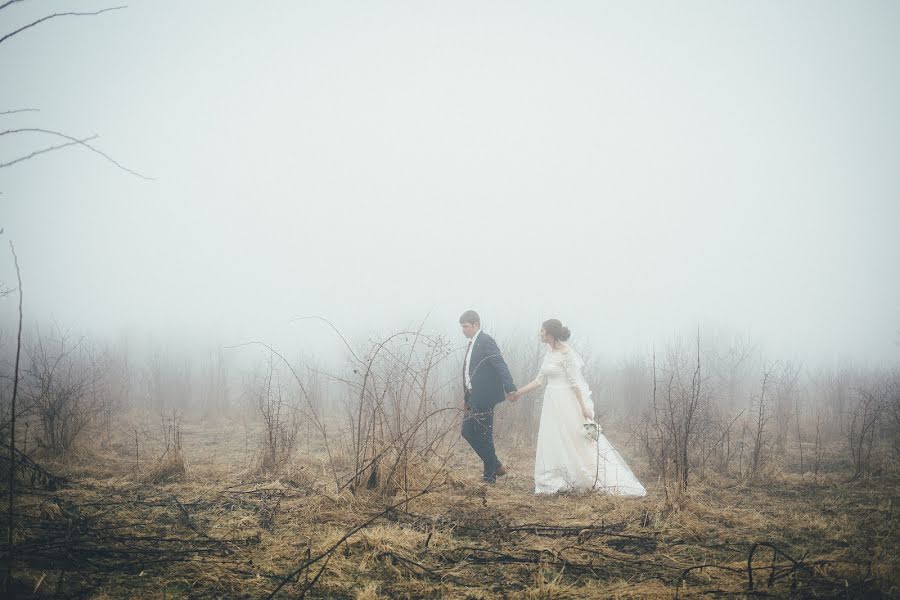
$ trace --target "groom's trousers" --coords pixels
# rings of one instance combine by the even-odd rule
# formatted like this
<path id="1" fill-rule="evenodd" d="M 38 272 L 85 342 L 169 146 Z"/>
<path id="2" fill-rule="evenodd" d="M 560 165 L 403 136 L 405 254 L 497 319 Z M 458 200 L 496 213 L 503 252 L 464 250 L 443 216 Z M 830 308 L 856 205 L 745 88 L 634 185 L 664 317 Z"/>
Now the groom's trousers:
<path id="1" fill-rule="evenodd" d="M 484 409 L 467 408 L 462 427 L 462 435 L 484 463 L 484 477 L 492 477 L 499 468 L 501 464 L 496 455 L 493 437 L 493 407 Z"/>

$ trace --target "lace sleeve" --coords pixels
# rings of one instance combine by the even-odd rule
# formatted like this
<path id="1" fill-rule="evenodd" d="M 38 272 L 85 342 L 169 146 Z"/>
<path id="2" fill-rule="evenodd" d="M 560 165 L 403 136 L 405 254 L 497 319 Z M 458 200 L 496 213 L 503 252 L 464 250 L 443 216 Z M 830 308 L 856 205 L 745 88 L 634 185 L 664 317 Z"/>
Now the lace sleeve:
<path id="1" fill-rule="evenodd" d="M 576 387 L 578 384 L 577 371 L 578 367 L 575 363 L 571 355 L 571 352 L 566 352 L 563 356 L 562 361 L 562 365 L 568 382 L 572 387 Z"/>
<path id="2" fill-rule="evenodd" d="M 546 355 L 540 366 L 536 377 L 533 381 L 540 386 L 545 386 L 546 382 L 545 366 L 547 361 Z"/>

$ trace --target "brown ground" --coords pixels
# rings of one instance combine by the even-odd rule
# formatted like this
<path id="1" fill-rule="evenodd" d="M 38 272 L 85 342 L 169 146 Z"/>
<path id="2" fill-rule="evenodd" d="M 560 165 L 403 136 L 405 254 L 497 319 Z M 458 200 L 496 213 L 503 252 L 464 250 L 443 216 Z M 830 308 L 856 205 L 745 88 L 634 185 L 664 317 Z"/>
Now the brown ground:
<path id="1" fill-rule="evenodd" d="M 45 465 L 70 481 L 50 491 L 39 482 L 19 499 L 18 576 L 22 595 L 101 598 L 266 597 L 295 569 L 335 547 L 287 582 L 276 597 L 379 598 L 575 598 L 716 596 L 900 597 L 900 535 L 894 510 L 900 483 L 895 475 L 851 483 L 841 467 L 817 477 L 772 470 L 760 483 L 745 485 L 707 475 L 675 509 L 668 505 L 656 481 L 647 481 L 648 498 L 621 499 L 599 495 L 536 497 L 531 493 L 531 448 L 501 451 L 512 472 L 493 487 L 480 484 L 472 454 L 460 444 L 448 478 L 437 473 L 432 492 L 404 504 L 404 493 L 387 499 L 369 494 L 337 493 L 326 462 L 308 458 L 322 453 L 302 447 L 297 462 L 276 478 L 249 475 L 250 451 L 242 425 L 203 427 L 188 422 L 183 434 L 188 473 L 176 481 L 142 484 L 150 465 L 135 474 L 134 444 L 124 436 L 105 451 Z M 647 474 L 632 451 L 623 448 L 639 477 Z M 415 482 L 427 485 L 429 474 L 422 474 Z M 339 543 L 349 532 L 370 521 L 366 526 Z"/>

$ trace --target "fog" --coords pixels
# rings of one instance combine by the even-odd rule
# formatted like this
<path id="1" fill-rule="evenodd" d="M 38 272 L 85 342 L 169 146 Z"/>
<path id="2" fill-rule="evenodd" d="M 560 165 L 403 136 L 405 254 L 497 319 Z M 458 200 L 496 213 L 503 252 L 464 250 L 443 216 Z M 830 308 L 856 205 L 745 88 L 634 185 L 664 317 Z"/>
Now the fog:
<path id="1" fill-rule="evenodd" d="M 490 332 L 531 334 L 545 318 L 558 317 L 573 330 L 573 339 L 610 358 L 645 350 L 676 335 L 738 333 L 756 339 L 768 353 L 809 363 L 849 360 L 875 365 L 900 359 L 900 118 L 899 5 L 891 2 L 601 3 L 272 2 L 261 4 L 156 1 L 91 17 L 57 18 L 0 45 L 0 111 L 34 107 L 41 111 L 2 115 L 2 128 L 41 127 L 80 137 L 100 134 L 94 145 L 149 180 L 130 174 L 84 148 L 67 148 L 0 169 L 0 225 L 7 258 L 0 260 L 0 283 L 15 288 L 15 271 L 5 242 L 14 241 L 22 270 L 26 326 L 52 321 L 97 338 L 147 340 L 181 349 L 206 349 L 259 340 L 321 356 L 338 356 L 342 345 L 325 324 L 296 317 L 324 316 L 352 339 L 417 324 L 455 336 L 460 312 L 476 308 Z M 0 30 L 12 30 L 54 11 L 73 10 L 64 2 L 22 2 L 0 12 Z M 0 163 L 59 142 L 47 135 L 0 136 Z M 13 294 L 0 301 L 4 338 L 15 329 L 16 307 Z M 84 11 L 108 5 L 79 2 Z"/>

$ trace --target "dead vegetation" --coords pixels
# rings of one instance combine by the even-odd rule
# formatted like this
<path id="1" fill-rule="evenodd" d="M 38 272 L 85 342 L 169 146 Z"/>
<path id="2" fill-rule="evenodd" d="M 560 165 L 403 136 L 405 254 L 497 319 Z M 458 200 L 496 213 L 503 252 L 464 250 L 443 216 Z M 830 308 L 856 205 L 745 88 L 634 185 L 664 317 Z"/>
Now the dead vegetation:
<path id="1" fill-rule="evenodd" d="M 460 446 L 454 348 L 443 338 L 410 331 L 373 340 L 363 352 L 352 351 L 344 374 L 317 372 L 263 345 L 263 367 L 246 375 L 243 418 L 208 419 L 203 409 L 185 417 L 169 399 L 191 394 L 190 366 L 154 359 L 140 386 L 115 385 L 147 400 L 143 408 L 123 396 L 111 400 L 85 430 L 98 433 L 95 445 L 89 436 L 66 453 L 36 448 L 36 459 L 18 449 L 15 543 L 3 551 L 14 559 L 11 591 L 23 597 L 360 598 L 396 597 L 541 598 L 713 596 L 891 597 L 900 585 L 900 534 L 893 508 L 900 482 L 893 457 L 892 418 L 898 399 L 893 373 L 846 379 L 855 391 L 841 397 L 846 411 L 842 429 L 829 421 L 828 407 L 801 404 L 794 367 L 777 362 L 747 373 L 745 387 L 716 377 L 716 366 L 697 342 L 689 351 L 669 350 L 660 365 L 628 363 L 628 387 L 640 398 L 637 373 L 653 375 L 640 428 L 610 417 L 603 427 L 651 493 L 641 500 L 578 494 L 538 497 L 532 494 L 533 447 L 528 443 L 534 410 L 502 405 L 498 450 L 513 472 L 493 487 L 480 483 L 476 458 Z M 745 408 L 721 402 L 721 389 L 746 391 Z M 117 367 L 116 382 L 128 373 Z M 112 389 L 93 382 L 89 389 Z"/>
<path id="2" fill-rule="evenodd" d="M 138 480 L 147 483 L 162 483 L 176 480 L 186 476 L 187 470 L 182 444 L 182 435 L 181 431 L 182 421 L 174 411 L 170 419 L 162 419 L 161 428 L 163 438 L 161 454 L 155 459 L 147 470 L 142 472 L 138 470 Z"/>
<path id="3" fill-rule="evenodd" d="M 787 474 L 761 485 L 738 487 L 719 481 L 696 482 L 678 510 L 669 509 L 659 491 L 642 500 L 594 496 L 533 497 L 525 457 L 515 457 L 522 468 L 496 486 L 486 487 L 469 474 L 475 464 L 455 463 L 456 480 L 419 479 L 408 497 L 331 491 L 330 477 L 313 462 L 297 462 L 278 479 L 226 479 L 218 457 L 204 456 L 188 480 L 151 484 L 120 478 L 71 482 L 50 490 L 40 485 L 27 491 L 18 508 L 23 518 L 16 549 L 22 581 L 39 596 L 135 597 L 385 597 L 670 597 L 678 593 L 869 597 L 890 596 L 897 585 L 898 530 L 892 504 L 899 481 L 889 478 L 857 485 L 832 475 L 817 484 Z M 188 433 L 195 443 L 188 451 L 197 457 L 207 437 L 237 433 L 236 429 L 213 432 L 194 427 Z"/>

